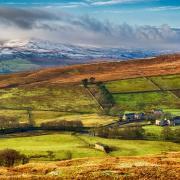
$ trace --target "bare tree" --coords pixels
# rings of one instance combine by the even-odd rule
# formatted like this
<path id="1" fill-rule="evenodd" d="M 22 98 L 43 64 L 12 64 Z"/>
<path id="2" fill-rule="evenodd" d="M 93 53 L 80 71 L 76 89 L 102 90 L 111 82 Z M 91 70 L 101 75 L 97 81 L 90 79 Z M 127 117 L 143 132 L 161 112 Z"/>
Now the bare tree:
<path id="1" fill-rule="evenodd" d="M 0 164 L 1 166 L 10 167 L 15 165 L 13 164 L 23 164 L 28 163 L 29 160 L 28 160 L 27 156 L 23 155 L 25 154 L 19 154 L 21 153 L 13 149 L 3 149 L 5 150 L 1 150 L 0 153 Z"/>

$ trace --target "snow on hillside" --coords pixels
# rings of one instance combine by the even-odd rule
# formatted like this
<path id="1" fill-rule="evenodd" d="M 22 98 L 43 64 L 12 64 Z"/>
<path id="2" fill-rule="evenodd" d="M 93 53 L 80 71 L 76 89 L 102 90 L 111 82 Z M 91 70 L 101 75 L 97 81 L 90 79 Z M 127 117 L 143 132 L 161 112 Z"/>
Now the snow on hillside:
<path id="1" fill-rule="evenodd" d="M 17 59 L 20 63 L 22 58 L 24 64 L 24 60 L 28 61 L 29 64 L 38 65 L 38 67 L 50 66 L 61 65 L 68 65 L 73 64 L 88 63 L 92 61 L 100 59 L 101 60 L 124 60 L 140 58 L 147 58 L 155 56 L 162 54 L 172 53 L 172 51 L 164 50 L 165 51 L 159 50 L 133 49 L 111 48 L 106 48 L 84 47 L 67 44 L 57 43 L 34 39 L 29 40 L 15 40 L 0 42 L 0 68 L 0 72 L 9 72 L 9 67 L 12 63 L 8 62 L 8 67 L 6 64 L 7 61 L 12 61 Z M 1 67 L 2 62 L 4 67 Z M 18 62 L 17 66 L 21 65 Z M 12 67 L 10 71 L 14 70 Z M 27 66 L 26 69 L 27 71 Z"/>

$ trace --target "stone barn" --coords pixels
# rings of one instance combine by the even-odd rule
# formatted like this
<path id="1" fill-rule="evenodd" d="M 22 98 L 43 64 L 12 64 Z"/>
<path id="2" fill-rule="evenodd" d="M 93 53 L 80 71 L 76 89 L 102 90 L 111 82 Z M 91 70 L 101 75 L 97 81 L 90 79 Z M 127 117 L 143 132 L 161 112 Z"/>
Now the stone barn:
<path id="1" fill-rule="evenodd" d="M 95 145 L 95 149 L 97 149 L 101 151 L 103 151 L 107 153 L 111 152 L 110 151 L 110 150 L 109 146 L 105 145 L 101 143 L 96 143 Z"/>

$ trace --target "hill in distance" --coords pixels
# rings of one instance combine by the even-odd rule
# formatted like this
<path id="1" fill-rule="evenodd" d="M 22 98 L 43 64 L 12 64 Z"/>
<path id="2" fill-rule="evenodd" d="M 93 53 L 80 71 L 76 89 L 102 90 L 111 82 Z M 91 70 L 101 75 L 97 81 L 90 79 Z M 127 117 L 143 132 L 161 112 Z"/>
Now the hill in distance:
<path id="1" fill-rule="evenodd" d="M 74 65 L 65 67 L 61 67 L 47 68 L 39 70 L 13 74 L 3 75 L 0 76 L 0 88 L 10 87 L 22 85 L 53 84 L 79 84 L 83 78 L 87 78 L 94 77 L 98 80 L 105 81 L 110 81 L 115 80 L 132 78 L 148 76 L 164 75 L 171 74 L 178 74 L 180 71 L 180 55 L 166 55 L 164 56 L 160 56 L 155 58 L 147 59 L 141 59 L 117 62 L 116 61 L 112 62 L 105 62 L 88 64 L 78 65 Z"/>
<path id="2" fill-rule="evenodd" d="M 46 67 L 57 66 L 63 66 L 77 64 L 91 63 L 95 61 L 99 62 L 104 60 L 106 61 L 117 60 L 115 61 L 124 60 L 134 59 L 141 58 L 147 58 L 156 56 L 162 54 L 173 53 L 172 51 L 166 50 L 158 50 L 136 49 L 110 48 L 85 47 L 84 47 L 67 44 L 57 43 L 53 43 L 49 41 L 45 41 L 36 39 L 32 39 L 28 40 L 15 40 L 0 42 L 0 74 L 7 73 L 18 72 L 22 71 L 33 70 Z"/>

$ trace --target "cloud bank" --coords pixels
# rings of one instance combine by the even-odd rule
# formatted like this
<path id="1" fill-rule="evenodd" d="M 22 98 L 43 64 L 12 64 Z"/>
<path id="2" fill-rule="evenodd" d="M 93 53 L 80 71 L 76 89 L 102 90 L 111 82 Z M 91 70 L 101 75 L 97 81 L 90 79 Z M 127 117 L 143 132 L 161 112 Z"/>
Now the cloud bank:
<path id="1" fill-rule="evenodd" d="M 44 10 L 40 8 L 14 8 L 0 7 L 0 31 L 1 33 L 0 40 L 17 39 L 28 39 L 35 38 L 63 43 L 103 47 L 117 47 L 126 48 L 167 49 L 178 49 L 180 42 L 180 30 L 171 28 L 167 25 L 163 25 L 159 27 L 149 26 L 132 26 L 125 23 L 120 25 L 114 25 L 113 23 L 106 21 L 100 21 L 96 19 L 89 16 L 76 16 L 69 14 L 57 11 L 52 13 L 52 8 L 50 11 L 48 8 Z"/>

